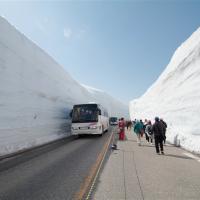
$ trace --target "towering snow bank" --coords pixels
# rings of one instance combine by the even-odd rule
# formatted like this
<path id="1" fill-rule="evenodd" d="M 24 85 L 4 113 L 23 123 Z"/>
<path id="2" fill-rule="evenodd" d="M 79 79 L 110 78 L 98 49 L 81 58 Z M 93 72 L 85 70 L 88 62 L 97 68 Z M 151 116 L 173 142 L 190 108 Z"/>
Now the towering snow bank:
<path id="1" fill-rule="evenodd" d="M 86 103 L 97 98 L 77 82 L 71 78 L 71 76 L 48 55 L 32 42 L 19 32 L 4 19 L 0 17 L 0 155 L 2 155 L 48 142 L 60 138 L 64 137 L 70 134 L 70 121 L 68 116 L 73 104 L 80 103 Z M 119 103 L 118 106 L 119 109 L 124 106 Z M 108 102 L 114 99 L 108 99 L 107 98 Z"/>
<path id="2" fill-rule="evenodd" d="M 128 107 L 129 106 L 117 100 L 105 92 L 101 90 L 84 85 L 81 85 L 86 88 L 91 95 L 94 100 L 94 102 L 98 102 L 105 106 L 108 110 L 109 115 L 111 116 L 122 117 L 129 118 Z"/>
<path id="3" fill-rule="evenodd" d="M 177 49 L 172 58 L 169 64 L 158 79 L 147 91 L 141 98 L 131 101 L 129 106 L 131 118 L 147 118 L 152 119 L 156 116 L 163 117 L 168 123 L 169 127 L 167 133 L 167 138 L 170 142 L 179 144 L 188 150 L 200 153 L 200 125 L 199 121 L 200 117 L 200 46 L 200 27 L 196 32 Z"/>

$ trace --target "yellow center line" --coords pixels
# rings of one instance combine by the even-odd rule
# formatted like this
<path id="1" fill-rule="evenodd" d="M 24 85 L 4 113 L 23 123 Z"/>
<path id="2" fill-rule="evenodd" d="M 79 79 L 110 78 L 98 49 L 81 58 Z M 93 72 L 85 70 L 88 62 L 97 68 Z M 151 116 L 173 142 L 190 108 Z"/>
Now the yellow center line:
<path id="1" fill-rule="evenodd" d="M 89 193 L 86 198 L 87 200 L 91 192 L 93 186 L 97 177 L 101 167 L 107 151 L 110 143 L 113 136 L 113 131 L 107 143 L 105 143 L 103 148 L 101 152 L 99 154 L 96 161 L 92 166 L 90 170 L 89 174 L 85 179 L 81 185 L 79 190 L 75 195 L 74 199 L 77 200 L 83 200 L 84 197 L 88 191 L 89 189 Z"/>

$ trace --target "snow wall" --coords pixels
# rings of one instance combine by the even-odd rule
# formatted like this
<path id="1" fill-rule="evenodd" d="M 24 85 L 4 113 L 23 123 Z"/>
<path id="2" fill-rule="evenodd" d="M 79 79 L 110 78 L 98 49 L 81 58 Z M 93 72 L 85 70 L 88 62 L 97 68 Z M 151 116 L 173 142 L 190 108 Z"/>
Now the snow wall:
<path id="1" fill-rule="evenodd" d="M 167 67 L 158 79 L 146 92 L 141 98 L 131 101 L 129 107 L 131 119 L 139 118 L 140 119 L 152 119 L 156 116 L 163 118 L 168 123 L 167 136 L 168 141 L 174 144 L 179 145 L 188 150 L 193 152 L 200 153 L 200 82 L 200 27 L 196 32 L 177 49 Z"/>
<path id="2" fill-rule="evenodd" d="M 109 109 L 111 115 L 124 116 L 128 116 L 128 106 L 125 105 L 111 97 L 103 91 L 85 88 L 76 81 L 60 66 L 48 55 L 41 49 L 13 27 L 4 18 L 0 17 L 0 156 L 49 142 L 61 138 L 65 137 L 70 135 L 70 124 L 69 113 L 72 108 L 73 104 L 80 103 L 96 102 L 101 103 Z"/>

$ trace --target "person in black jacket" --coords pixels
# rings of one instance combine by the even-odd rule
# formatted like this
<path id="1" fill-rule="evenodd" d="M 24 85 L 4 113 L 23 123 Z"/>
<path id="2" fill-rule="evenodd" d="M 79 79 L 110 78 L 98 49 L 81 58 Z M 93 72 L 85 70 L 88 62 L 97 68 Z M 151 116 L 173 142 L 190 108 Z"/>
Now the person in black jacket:
<path id="1" fill-rule="evenodd" d="M 152 130 L 154 135 L 155 143 L 156 153 L 159 154 L 160 154 L 160 150 L 161 150 L 161 153 L 164 154 L 163 144 L 164 134 L 164 126 L 162 122 L 160 121 L 158 117 L 155 117 L 155 123 L 153 125 Z M 160 146 L 160 149 L 159 148 Z"/>
<path id="2" fill-rule="evenodd" d="M 162 122 L 164 129 L 164 139 L 163 140 L 165 145 L 166 139 L 166 134 L 167 124 L 161 117 L 160 120 Z"/>

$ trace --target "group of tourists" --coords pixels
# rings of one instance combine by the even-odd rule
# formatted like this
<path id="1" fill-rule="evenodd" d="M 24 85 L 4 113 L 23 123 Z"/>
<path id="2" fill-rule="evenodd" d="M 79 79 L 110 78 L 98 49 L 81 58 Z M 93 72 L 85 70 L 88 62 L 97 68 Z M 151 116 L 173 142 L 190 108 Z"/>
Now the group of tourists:
<path id="1" fill-rule="evenodd" d="M 144 119 L 146 120 L 144 121 L 135 119 L 133 122 L 129 121 L 125 122 L 124 118 L 119 119 L 118 127 L 119 129 L 119 140 L 124 140 L 125 138 L 125 126 L 129 131 L 133 126 L 133 131 L 134 131 L 137 137 L 137 142 L 140 147 L 141 145 L 141 139 L 144 135 L 147 142 L 148 143 L 152 145 L 155 143 L 156 153 L 159 154 L 164 154 L 163 143 L 165 144 L 166 140 L 166 134 L 167 124 L 162 118 L 156 117 L 155 118 L 155 122 L 152 124 L 151 120 Z"/>

